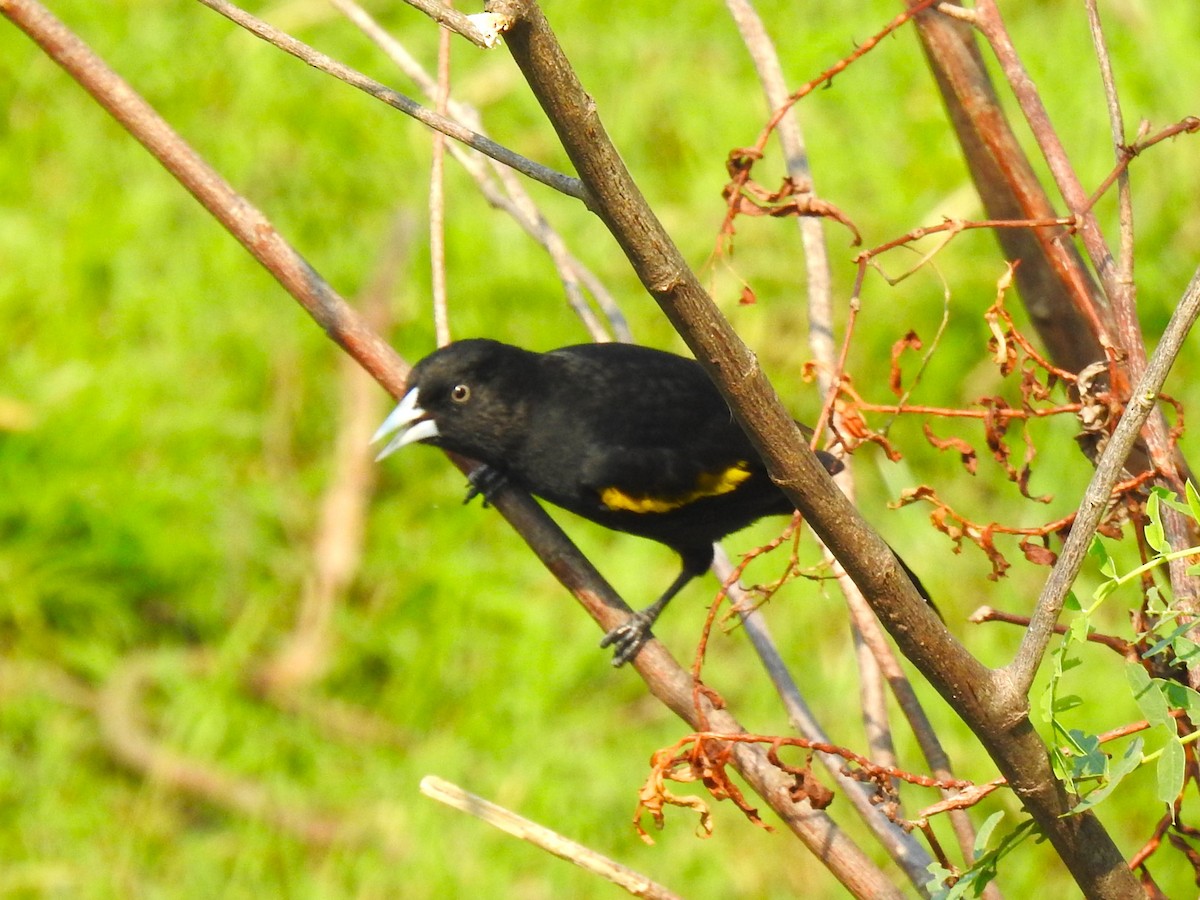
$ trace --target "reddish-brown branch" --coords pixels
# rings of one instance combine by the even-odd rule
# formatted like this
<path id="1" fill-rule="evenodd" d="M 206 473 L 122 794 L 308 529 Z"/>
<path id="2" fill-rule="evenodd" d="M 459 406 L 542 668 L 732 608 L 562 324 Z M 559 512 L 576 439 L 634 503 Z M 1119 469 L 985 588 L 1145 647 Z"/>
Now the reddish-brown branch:
<path id="1" fill-rule="evenodd" d="M 997 408 L 967 409 L 928 406 L 917 404 L 878 404 L 862 400 L 854 387 L 847 386 L 842 389 L 846 394 L 854 398 L 854 408 L 862 412 L 868 412 L 893 415 L 924 415 L 950 419 L 976 419 L 983 420 L 998 419 L 1002 421 L 1024 421 L 1067 414 L 1078 414 L 1082 404 L 1070 403 L 1051 407 L 1028 409 L 1006 406 Z M 987 399 L 979 399 L 977 403 L 986 403 Z"/>
<path id="2" fill-rule="evenodd" d="M 996 622 L 1028 627 L 1031 617 L 1018 615 L 997 610 L 989 606 L 981 606 L 966 619 L 973 624 L 981 624 L 989 622 Z M 1089 632 L 1086 639 L 1091 642 L 1097 643 L 1108 647 L 1131 661 L 1136 661 L 1138 652 L 1136 646 L 1129 641 L 1120 637 L 1093 632 Z M 1067 626 L 1060 624 L 1055 626 L 1055 633 L 1064 635 L 1067 631 Z M 1114 733 L 1114 737 L 1122 735 Z"/>
<path id="3" fill-rule="evenodd" d="M 1006 116 L 970 27 L 950 15 L 972 17 L 974 12 L 947 1 L 915 18 L 919 36 L 988 218 L 996 220 L 1046 220 L 1058 217 Z M 1015 276 L 1028 312 L 1051 356 L 1064 368 L 1075 371 L 1105 356 L 1098 336 L 1112 332 L 1111 315 L 1065 228 L 1001 229 L 994 232 L 1008 260 L 1022 260 Z"/>
<path id="4" fill-rule="evenodd" d="M 1073 227 L 1076 219 L 1068 217 L 1049 217 L 1037 219 L 991 220 L 961 220 L 948 218 L 938 225 L 916 227 L 903 235 L 872 248 L 859 252 L 854 258 L 854 263 L 861 264 L 888 251 L 939 233 L 947 233 L 953 236 L 965 231 L 980 229 L 1030 229 L 1056 227 Z"/>
<path id="5" fill-rule="evenodd" d="M 1181 134 L 1193 134 L 1200 133 L 1200 117 L 1188 116 L 1179 122 L 1165 128 L 1151 136 L 1122 147 L 1119 161 L 1110 173 L 1093 193 L 1084 208 L 1090 211 L 1107 192 L 1121 175 L 1125 173 L 1135 158 L 1149 148 L 1163 141 Z"/>

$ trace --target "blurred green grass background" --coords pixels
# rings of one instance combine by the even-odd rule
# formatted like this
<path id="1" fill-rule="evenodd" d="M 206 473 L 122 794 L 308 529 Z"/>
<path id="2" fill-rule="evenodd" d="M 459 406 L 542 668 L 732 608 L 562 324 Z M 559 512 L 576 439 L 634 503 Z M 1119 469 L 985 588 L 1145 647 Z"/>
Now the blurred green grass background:
<path id="1" fill-rule="evenodd" d="M 413 448 L 380 469 L 360 573 L 334 620 L 334 664 L 318 696 L 369 711 L 391 727 L 388 740 L 343 740 L 309 718 L 251 698 L 240 680 L 285 639 L 311 566 L 313 533 L 339 424 L 339 352 L 280 289 L 149 157 L 19 32 L 0 24 L 0 575 L 0 895 L 94 897 L 616 896 L 616 889 L 419 796 L 416 782 L 434 772 L 608 853 L 690 897 L 841 896 L 836 883 L 785 834 L 765 834 L 720 805 L 713 839 L 696 840 L 690 814 L 673 811 L 654 848 L 638 842 L 628 822 L 650 753 L 685 731 L 626 671 L 612 672 L 593 627 L 492 511 L 460 506 L 462 479 L 436 452 Z M 59 1 L 51 4 L 347 297 L 365 290 L 397 211 L 422 222 L 428 184 L 429 134 L 411 121 L 248 36 L 196 3 Z M 756 80 L 722 7 L 659 0 L 635 5 L 565 4 L 547 11 L 635 177 L 691 261 L 703 266 L 717 236 L 726 153 L 754 141 L 764 114 Z M 868 246 L 978 208 L 912 32 L 904 30 L 800 106 L 820 193 L 852 216 Z M 908 467 L 878 472 L 869 448 L 862 455 L 860 504 L 926 581 L 954 630 L 989 663 L 1003 662 L 1019 634 L 962 621 L 980 603 L 1027 612 L 1045 573 L 1020 563 L 997 585 L 977 551 L 955 556 L 918 509 L 885 510 L 899 486 L 930 482 L 978 518 L 1030 524 L 1066 513 L 1088 476 L 1064 420 L 1041 429 L 1032 492 L 1056 494 L 1049 508 L 1032 508 L 988 469 L 972 480 L 921 442 L 918 423 L 900 422 L 893 433 Z M 892 289 L 871 277 L 851 362 L 859 389 L 885 403 L 889 345 L 910 328 L 932 337 L 950 284 L 951 327 L 915 399 L 952 406 L 997 389 L 980 316 L 1004 267 L 990 235 L 964 234 L 926 271 Z M 454 334 L 492 336 L 543 349 L 586 339 L 545 257 L 449 163 L 448 264 Z M 279 802 L 344 814 L 374 837 L 317 850 L 277 828 L 162 787 L 115 764 L 96 722 L 55 673 L 99 687 L 134 654 L 152 654 L 156 679 L 146 716 L 171 749 L 260 784 Z M 802 263 L 790 223 L 740 221 L 732 275 L 716 267 L 715 294 L 801 418 L 812 418 L 819 402 L 798 374 L 805 358 Z M 1005 12 L 1085 186 L 1099 183 L 1112 164 L 1108 125 L 1081 10 L 1032 1 Z M 1200 8 L 1124 0 L 1103 5 L 1128 121 L 1172 122 L 1200 107 Z M 1200 257 L 1198 145 L 1184 137 L 1134 163 L 1143 323 L 1155 335 Z M 851 643 L 837 602 L 798 582 L 768 609 L 772 628 L 834 739 L 861 748 Z M 531 157 L 566 170 L 566 160 L 503 49 L 484 54 L 455 41 L 455 95 L 482 107 L 492 135 Z M 794 85 L 815 75 L 890 20 L 899 5 L 875 0 L 854 5 L 761 3 Z M 640 342 L 671 349 L 682 347 L 599 224 L 576 203 L 532 186 L 553 224 L 617 294 Z M 666 549 L 559 517 L 633 606 L 657 594 L 677 565 Z M 248 7 L 340 59 L 407 91 L 371 45 L 322 1 L 296 0 Z M 787 726 L 741 635 L 715 640 L 708 677 L 750 729 L 786 733 Z M 427 238 L 418 224 L 393 301 L 395 345 L 411 362 L 432 349 Z M 1127 853 L 1139 847 L 1156 818 L 1150 775 L 1138 774 L 1101 813 Z M 1098 650 L 1084 693 L 1095 731 L 1138 717 L 1114 661 Z M 1046 850 L 1030 846 L 1001 882 L 1012 897 L 1072 888 Z M 690 657 L 712 581 L 690 587 L 657 632 L 682 659 Z M 963 776 L 984 779 L 994 774 L 961 725 L 929 690 L 919 687 Z M 420 15 L 397 3 L 370 7 L 432 67 L 437 34 Z M 840 298 L 854 278 L 846 231 L 827 225 Z M 1191 889 L 1178 861 L 1154 871 L 1171 897 Z M 1183 358 L 1167 390 L 1191 400 L 1195 360 Z M 745 551 L 775 533 L 775 522 L 730 539 L 730 551 Z M 738 276 L 752 283 L 760 302 L 738 306 Z M 202 672 L 185 659 L 199 647 L 209 654 Z M 1125 629 L 1125 613 L 1113 603 L 1108 624 Z M 892 272 L 909 265 L 903 252 L 884 261 Z M 983 811 L 1017 808 L 1002 796 Z M 905 763 L 922 767 L 902 736 Z M 782 561 L 755 570 L 770 579 Z"/>

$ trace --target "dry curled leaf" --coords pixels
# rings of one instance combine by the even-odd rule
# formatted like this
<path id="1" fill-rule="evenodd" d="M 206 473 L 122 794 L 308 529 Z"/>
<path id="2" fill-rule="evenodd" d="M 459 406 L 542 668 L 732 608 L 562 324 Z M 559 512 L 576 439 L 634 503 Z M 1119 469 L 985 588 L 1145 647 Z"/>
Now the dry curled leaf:
<path id="1" fill-rule="evenodd" d="M 1058 559 L 1057 554 L 1045 544 L 1046 539 L 1042 538 L 1042 543 L 1036 543 L 1028 537 L 1019 541 L 1019 546 L 1028 561 L 1036 565 L 1053 566 Z"/>
<path id="2" fill-rule="evenodd" d="M 939 438 L 934 434 L 930 425 L 926 423 L 923 427 L 926 438 L 933 447 L 939 450 L 953 450 L 958 452 L 964 466 L 971 475 L 976 474 L 978 460 L 975 449 L 964 439 L 956 437 Z"/>
<path id="3" fill-rule="evenodd" d="M 721 192 L 728 205 L 730 216 L 771 217 L 807 216 L 833 219 L 851 230 L 853 246 L 861 244 L 860 233 L 849 217 L 836 206 L 813 195 L 810 184 L 797 182 L 789 176 L 783 177 L 779 189 L 772 191 L 749 179 L 745 173 L 753 160 L 742 151 L 734 151 L 726 163 L 733 179 Z M 727 231 L 732 231 L 732 224 L 726 224 Z"/>
<path id="4" fill-rule="evenodd" d="M 769 831 L 773 830 L 749 803 L 742 792 L 730 778 L 728 767 L 732 761 L 732 747 L 726 742 L 690 736 L 671 748 L 657 750 L 651 757 L 651 772 L 639 792 L 632 824 L 642 840 L 652 844 L 653 839 L 641 824 L 643 815 L 650 814 L 658 830 L 665 826 L 665 807 L 674 806 L 695 810 L 699 815 L 697 836 L 709 837 L 713 829 L 711 813 L 707 803 L 699 797 L 676 795 L 666 787 L 667 780 L 683 783 L 702 782 L 714 799 L 732 801 L 752 823 Z M 690 744 L 689 750 L 678 752 L 684 744 Z"/>
<path id="5" fill-rule="evenodd" d="M 900 366 L 900 358 L 904 352 L 909 350 L 918 351 L 923 348 L 923 342 L 915 331 L 910 330 L 899 340 L 894 343 L 891 350 L 891 363 L 889 377 L 889 388 L 895 396 L 900 397 L 904 394 L 902 373 Z"/>
<path id="6" fill-rule="evenodd" d="M 701 798 L 693 796 L 678 796 L 666 788 L 667 779 L 683 782 L 696 780 L 685 759 L 674 756 L 671 750 L 658 750 L 651 757 L 651 772 L 638 794 L 638 802 L 634 815 L 633 824 L 640 838 L 648 844 L 653 844 L 654 840 L 641 824 L 643 814 L 650 814 L 657 829 L 661 830 L 665 824 L 664 810 L 668 805 L 695 810 L 699 815 L 697 834 L 707 838 L 712 832 L 711 811 Z"/>

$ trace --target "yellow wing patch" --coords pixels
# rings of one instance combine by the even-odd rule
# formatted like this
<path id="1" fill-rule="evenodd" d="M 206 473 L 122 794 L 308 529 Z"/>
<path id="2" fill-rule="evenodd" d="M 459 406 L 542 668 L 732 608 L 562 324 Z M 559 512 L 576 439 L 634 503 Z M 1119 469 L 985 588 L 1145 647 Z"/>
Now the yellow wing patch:
<path id="1" fill-rule="evenodd" d="M 702 473 L 698 479 L 695 488 L 685 493 L 668 497 L 647 495 L 643 496 L 632 495 L 616 487 L 605 488 L 600 493 L 601 503 L 610 510 L 625 510 L 640 513 L 664 513 L 677 509 L 697 500 L 732 492 L 751 475 L 750 464 L 745 461 L 739 461 L 723 471 L 712 473 Z"/>

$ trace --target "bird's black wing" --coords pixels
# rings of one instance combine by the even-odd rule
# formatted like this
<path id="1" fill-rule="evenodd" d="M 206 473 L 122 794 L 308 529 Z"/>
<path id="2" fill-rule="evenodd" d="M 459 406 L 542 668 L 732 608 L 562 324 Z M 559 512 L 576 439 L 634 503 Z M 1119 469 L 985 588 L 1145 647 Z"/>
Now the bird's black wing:
<path id="1" fill-rule="evenodd" d="M 608 508 L 647 512 L 665 512 L 704 497 L 728 492 L 763 470 L 760 460 L 719 394 L 697 362 L 650 348 L 620 344 L 590 344 L 564 348 L 544 355 L 548 401 L 540 405 L 545 433 L 555 435 L 559 452 L 573 458 L 577 481 L 595 493 Z"/>

